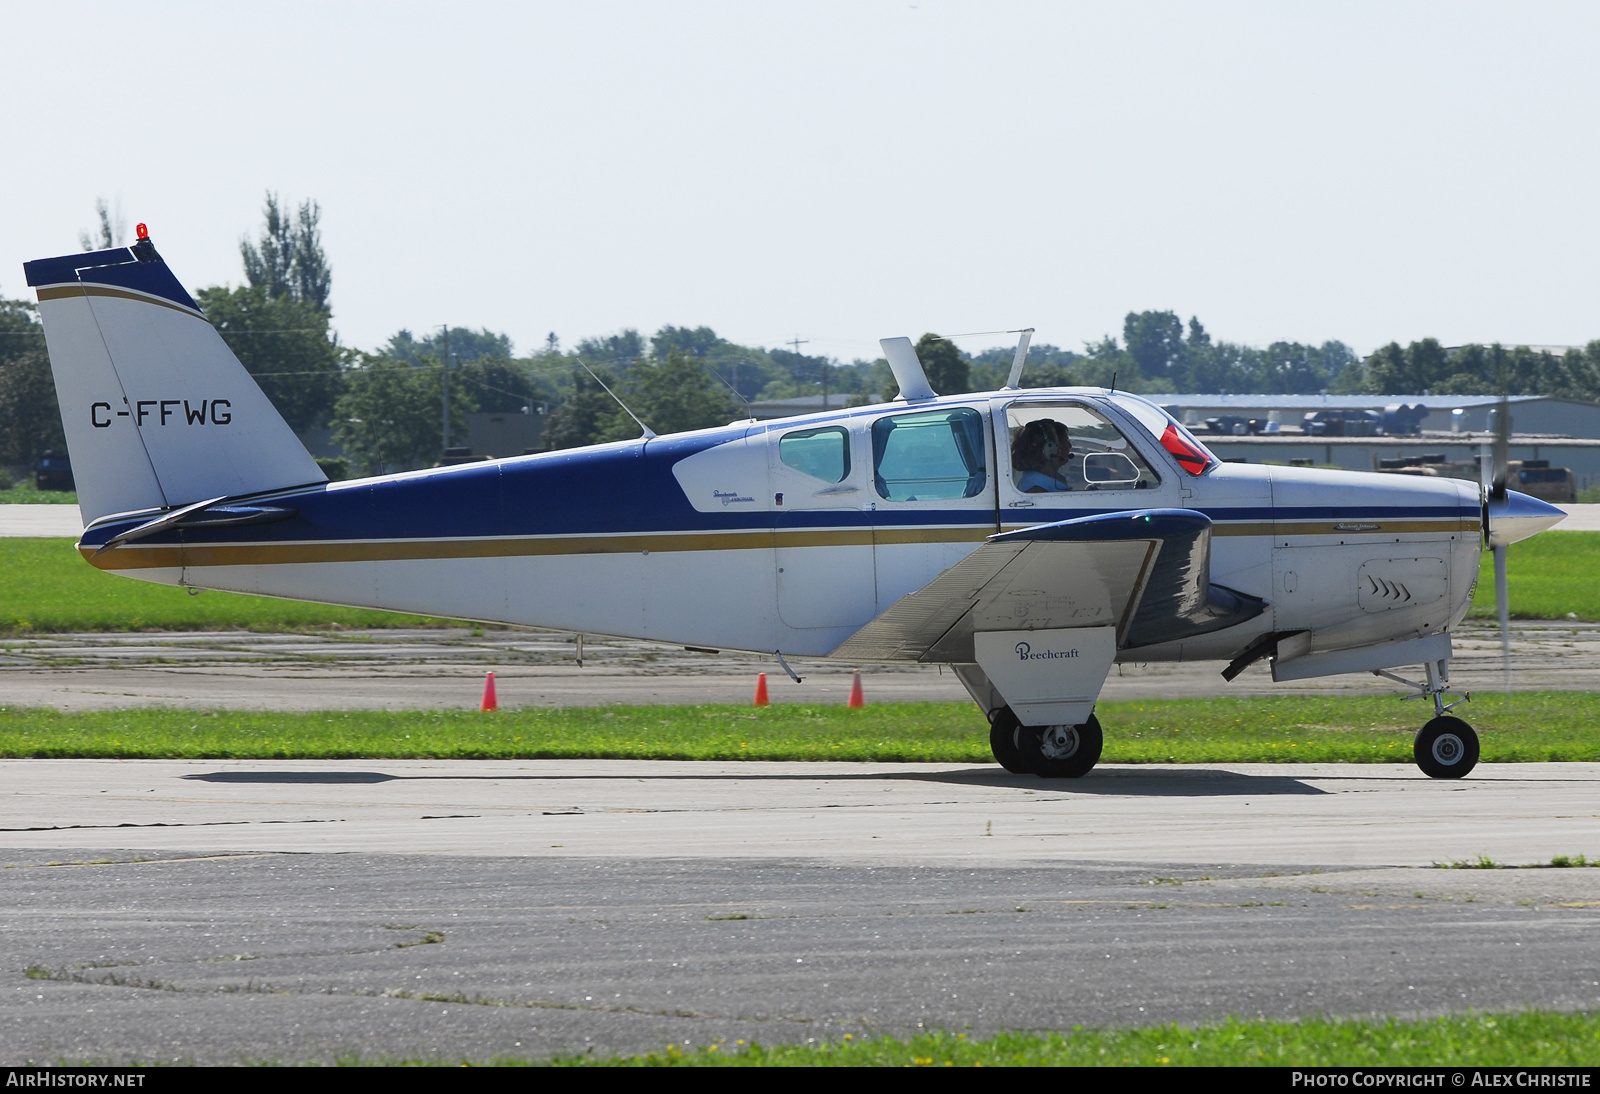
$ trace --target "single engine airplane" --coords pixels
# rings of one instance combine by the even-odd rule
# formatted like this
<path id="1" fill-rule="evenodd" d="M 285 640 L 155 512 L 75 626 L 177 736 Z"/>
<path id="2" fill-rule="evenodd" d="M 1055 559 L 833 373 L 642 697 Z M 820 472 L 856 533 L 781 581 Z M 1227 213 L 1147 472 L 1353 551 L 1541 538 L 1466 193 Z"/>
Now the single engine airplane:
<path id="1" fill-rule="evenodd" d="M 994 757 L 1010 771 L 1081 777 L 1099 760 L 1103 737 L 1093 707 L 1114 662 L 1225 660 L 1228 680 L 1264 657 L 1277 681 L 1374 671 L 1415 689 L 1435 712 L 1416 737 L 1414 759 L 1430 777 L 1462 777 L 1477 763 L 1478 737 L 1447 701 L 1452 629 L 1468 611 L 1483 547 L 1501 548 L 1562 520 L 1562 510 L 1519 493 L 1452 480 L 1221 462 L 1168 413 L 1138 396 L 1099 388 L 1021 389 L 1028 334 L 1024 334 L 1006 387 L 994 392 L 940 396 L 931 389 L 908 338 L 881 342 L 900 389 L 887 403 L 504 459 L 339 482 L 328 480 L 166 265 L 141 224 L 135 245 L 30 262 L 86 528 L 77 549 L 99 569 L 152 582 L 457 618 L 834 660 L 949 664 L 989 719 Z M 1390 670 L 1419 664 L 1426 679 L 1410 682 Z"/>

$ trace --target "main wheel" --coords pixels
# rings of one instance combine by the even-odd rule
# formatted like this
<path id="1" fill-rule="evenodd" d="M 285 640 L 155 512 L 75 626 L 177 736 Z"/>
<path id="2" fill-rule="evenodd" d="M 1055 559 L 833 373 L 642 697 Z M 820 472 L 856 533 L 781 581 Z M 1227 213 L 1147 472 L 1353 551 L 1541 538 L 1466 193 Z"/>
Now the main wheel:
<path id="1" fill-rule="evenodd" d="M 1007 771 L 1017 774 L 1029 774 L 1032 770 L 1021 746 L 1021 737 L 1024 730 L 1011 708 L 1002 706 L 991 718 L 991 749 L 995 758 Z"/>
<path id="2" fill-rule="evenodd" d="M 1097 763 L 1103 747 L 1103 733 L 1097 719 L 1092 713 L 1085 723 L 1076 726 L 1056 725 L 1037 727 L 1022 727 L 1020 745 L 1033 773 L 1048 778 L 1077 778 L 1087 774 Z"/>
<path id="3" fill-rule="evenodd" d="M 1417 735 L 1414 744 L 1414 758 L 1421 771 L 1433 778 L 1460 778 L 1468 774 L 1478 762 L 1480 751 L 1478 736 L 1473 728 L 1461 719 L 1450 716 L 1439 716 L 1424 725 Z"/>

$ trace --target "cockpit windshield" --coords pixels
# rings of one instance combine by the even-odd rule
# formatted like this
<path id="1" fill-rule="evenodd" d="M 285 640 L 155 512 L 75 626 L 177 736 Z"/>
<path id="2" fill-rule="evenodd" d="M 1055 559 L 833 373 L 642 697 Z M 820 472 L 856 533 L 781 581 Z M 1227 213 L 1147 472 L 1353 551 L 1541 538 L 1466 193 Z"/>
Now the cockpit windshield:
<path id="1" fill-rule="evenodd" d="M 1175 458 L 1184 471 L 1197 477 L 1219 461 L 1173 417 L 1156 405 L 1144 399 L 1125 393 L 1110 393 L 1107 398 L 1132 417 Z"/>

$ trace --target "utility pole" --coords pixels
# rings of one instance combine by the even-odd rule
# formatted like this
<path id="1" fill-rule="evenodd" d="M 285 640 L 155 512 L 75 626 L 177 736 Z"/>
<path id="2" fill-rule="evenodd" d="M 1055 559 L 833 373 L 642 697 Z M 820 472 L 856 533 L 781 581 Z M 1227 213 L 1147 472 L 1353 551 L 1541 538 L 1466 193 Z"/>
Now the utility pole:
<path id="1" fill-rule="evenodd" d="M 442 326 L 443 336 L 442 371 L 443 378 L 442 389 L 443 393 L 442 420 L 442 436 L 443 442 L 441 459 L 447 456 L 450 445 L 449 377 L 450 354 L 449 349 L 449 328 L 447 323 Z"/>
<path id="2" fill-rule="evenodd" d="M 796 337 L 785 344 L 793 346 L 795 355 L 800 357 L 800 346 L 808 343 L 809 340 L 800 339 L 797 333 Z M 800 370 L 797 363 L 794 379 L 798 387 L 800 384 L 797 373 Z M 826 409 L 826 399 L 824 399 L 824 409 Z"/>

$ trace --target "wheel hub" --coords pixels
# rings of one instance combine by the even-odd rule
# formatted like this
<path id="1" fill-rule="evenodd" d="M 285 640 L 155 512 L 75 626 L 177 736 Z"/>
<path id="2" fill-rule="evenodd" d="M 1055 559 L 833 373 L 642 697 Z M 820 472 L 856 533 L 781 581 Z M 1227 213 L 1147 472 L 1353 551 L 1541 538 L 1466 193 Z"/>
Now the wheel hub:
<path id="1" fill-rule="evenodd" d="M 1045 727 L 1041 734 L 1040 752 L 1047 760 L 1066 760 L 1079 750 L 1080 737 L 1075 726 L 1059 725 Z"/>
<path id="2" fill-rule="evenodd" d="M 1432 745 L 1432 755 L 1435 761 L 1446 766 L 1454 765 L 1462 759 L 1465 751 L 1464 743 L 1458 736 L 1452 733 L 1445 733 L 1436 738 Z"/>

